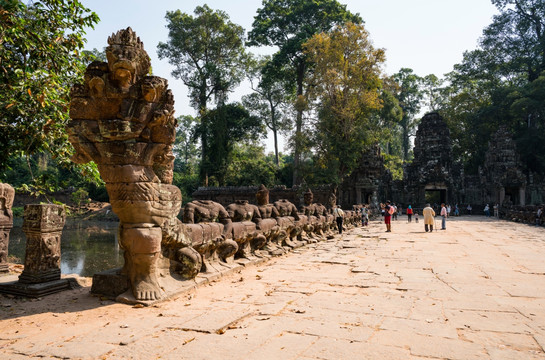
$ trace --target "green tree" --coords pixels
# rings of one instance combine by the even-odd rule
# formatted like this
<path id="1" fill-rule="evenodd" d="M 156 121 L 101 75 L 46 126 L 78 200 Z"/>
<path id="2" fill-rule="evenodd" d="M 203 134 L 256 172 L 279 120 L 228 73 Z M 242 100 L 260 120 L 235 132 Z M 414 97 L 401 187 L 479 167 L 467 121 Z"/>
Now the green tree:
<path id="1" fill-rule="evenodd" d="M 259 118 L 250 115 L 248 111 L 240 104 L 228 104 L 208 112 L 203 118 L 196 131 L 197 135 L 204 136 L 209 140 L 206 143 L 207 148 L 202 150 L 207 154 L 201 166 L 206 167 L 205 172 L 214 177 L 218 185 L 225 186 L 225 179 L 230 159 L 231 154 L 236 143 L 242 141 L 256 141 L 264 132 L 263 124 Z M 213 126 L 202 124 L 214 124 Z"/>
<path id="2" fill-rule="evenodd" d="M 338 184 L 355 168 L 363 150 L 377 141 L 378 127 L 372 122 L 373 116 L 382 106 L 380 99 L 382 82 L 380 67 L 385 60 L 384 49 L 374 49 L 364 26 L 350 23 L 337 27 L 328 33 L 317 34 L 304 44 L 305 53 L 314 66 L 309 80 L 309 99 L 317 101 L 318 117 L 315 127 L 315 148 L 320 157 L 322 165 L 330 170 L 335 176 L 330 180 Z"/>
<path id="3" fill-rule="evenodd" d="M 226 173 L 225 182 L 226 186 L 258 186 L 263 183 L 266 186 L 272 186 L 276 184 L 276 173 L 278 168 L 272 160 L 265 155 L 263 147 L 253 144 L 241 143 L 234 146 Z"/>
<path id="4" fill-rule="evenodd" d="M 104 47 L 102 51 L 95 48 L 91 50 L 85 50 L 83 51 L 84 55 L 88 58 L 89 63 L 93 61 L 98 61 L 107 62 L 106 52 L 106 48 Z"/>
<path id="5" fill-rule="evenodd" d="M 541 0 L 492 0 L 500 12 L 484 31 L 478 48 L 465 53 L 463 61 L 455 66 L 453 71 L 448 76 L 449 85 L 443 91 L 446 101 L 440 108 L 448 122 L 453 142 L 453 153 L 463 163 L 467 173 L 476 173 L 484 160 L 491 134 L 502 124 L 512 131 L 513 137 L 517 142 L 521 158 L 527 169 L 538 172 L 545 172 L 545 164 L 539 155 L 545 151 L 543 136 L 545 126 L 541 103 L 543 98 L 543 83 L 540 77 L 545 67 L 545 2 Z"/>
<path id="6" fill-rule="evenodd" d="M 483 32 L 483 36 L 480 41 L 482 51 L 479 55 L 486 56 L 487 61 L 483 62 L 491 70 L 505 77 L 515 74 L 523 74 L 531 82 L 537 79 L 545 69 L 545 1 L 541 0 L 491 0 L 501 13 L 493 17 L 493 22 Z"/>
<path id="7" fill-rule="evenodd" d="M 304 145 L 303 132 L 303 113 L 305 109 L 305 97 L 304 82 L 309 70 L 309 66 L 301 45 L 316 34 L 328 31 L 337 25 L 341 25 L 349 21 L 356 23 L 364 23 L 358 14 L 352 14 L 346 10 L 346 6 L 341 4 L 336 0 L 264 0 L 263 5 L 258 11 L 249 34 L 249 45 L 277 46 L 279 50 L 273 55 L 273 60 L 278 68 L 289 67 L 296 87 L 297 100 L 295 107 L 296 112 L 295 131 L 293 139 L 294 147 L 294 184 L 299 184 L 301 180 L 301 156 Z"/>
<path id="8" fill-rule="evenodd" d="M 420 112 L 422 95 L 421 88 L 422 78 L 415 74 L 412 69 L 406 68 L 401 68 L 399 72 L 393 75 L 394 80 L 396 81 L 399 87 L 396 96 L 403 111 L 403 116 L 400 123 L 402 144 L 402 156 L 405 161 L 409 159 L 410 143 L 411 145 L 410 138 L 415 135 L 414 132 L 418 124 L 418 123 L 414 116 Z"/>
<path id="9" fill-rule="evenodd" d="M 421 81 L 421 91 L 425 102 L 425 106 L 431 111 L 437 111 L 439 108 L 443 100 L 441 91 L 444 81 L 433 74 L 431 74 L 424 76 Z"/>
<path id="10" fill-rule="evenodd" d="M 192 116 L 188 115 L 184 115 L 177 118 L 178 124 L 176 132 L 176 137 L 173 149 L 175 156 L 174 171 L 188 173 L 196 169 L 197 165 L 198 154 L 200 153 L 200 149 L 196 146 L 195 131 L 199 124 L 198 120 Z"/>
<path id="11" fill-rule="evenodd" d="M 81 52 L 84 44 L 84 28 L 91 27 L 99 20 L 97 15 L 86 8 L 78 0 L 47 0 L 35 1 L 25 5 L 22 1 L 10 0 L 2 0 L 0 6 L 0 138 L 0 177 L 4 174 L 10 157 L 48 152 L 63 163 L 67 163 L 72 149 L 69 144 L 65 130 L 65 125 L 68 119 L 69 92 L 72 85 L 81 79 L 85 66 L 85 59 Z"/>
<path id="12" fill-rule="evenodd" d="M 287 108 L 287 103 L 289 96 L 282 81 L 278 81 L 279 75 L 271 64 L 271 57 L 267 56 L 260 59 L 252 59 L 249 69 L 248 75 L 253 93 L 248 95 L 244 96 L 242 100 L 245 107 L 256 116 L 262 119 L 267 127 L 273 134 L 275 157 L 275 162 L 278 167 L 279 165 L 278 137 L 280 132 L 284 132 L 288 130 L 291 124 L 290 117 L 286 116 Z"/>
<path id="13" fill-rule="evenodd" d="M 216 124 L 203 120 L 208 110 L 208 105 L 213 98 L 219 106 L 227 102 L 227 94 L 238 85 L 244 76 L 245 51 L 244 46 L 244 29 L 240 26 L 232 23 L 226 13 L 219 10 L 214 11 L 206 5 L 196 7 L 193 17 L 178 10 L 166 13 L 168 34 L 169 39 L 167 43 L 160 42 L 158 46 L 158 55 L 160 59 L 168 58 L 170 64 L 175 67 L 171 75 L 180 80 L 189 88 L 191 102 L 201 118 L 200 128 L 207 127 L 201 131 L 201 179 L 206 186 L 208 182 L 208 166 L 202 166 L 210 155 L 205 152 L 210 148 L 208 135 Z"/>

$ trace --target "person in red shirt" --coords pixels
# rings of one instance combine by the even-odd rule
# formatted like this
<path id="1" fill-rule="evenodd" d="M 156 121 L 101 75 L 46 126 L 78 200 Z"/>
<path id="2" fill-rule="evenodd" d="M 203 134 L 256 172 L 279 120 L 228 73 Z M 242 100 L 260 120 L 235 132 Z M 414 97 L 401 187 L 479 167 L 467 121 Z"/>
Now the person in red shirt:
<path id="1" fill-rule="evenodd" d="M 391 232 L 391 217 L 394 210 L 394 208 L 389 204 L 391 204 L 389 200 L 386 201 L 384 216 L 384 220 L 386 225 L 386 232 Z"/>
<path id="2" fill-rule="evenodd" d="M 409 205 L 407 209 L 407 213 L 406 211 L 408 218 L 408 222 L 411 222 L 412 220 L 413 210 L 411 205 Z"/>

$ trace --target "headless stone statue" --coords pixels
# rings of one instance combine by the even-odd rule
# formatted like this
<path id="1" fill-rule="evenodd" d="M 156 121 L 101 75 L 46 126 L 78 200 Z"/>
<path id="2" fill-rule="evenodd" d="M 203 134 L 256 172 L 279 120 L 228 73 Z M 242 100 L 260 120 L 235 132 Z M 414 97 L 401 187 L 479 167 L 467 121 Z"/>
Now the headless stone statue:
<path id="1" fill-rule="evenodd" d="M 263 249 L 272 255 L 280 255 L 286 252 L 282 247 L 283 242 L 287 236 L 286 229 L 281 228 L 278 223 L 280 218 L 280 214 L 278 210 L 274 205 L 269 203 L 269 190 L 262 184 L 259 188 L 256 194 L 257 206 L 261 215 L 261 219 L 257 222 L 258 229 L 262 231 L 267 241 Z"/>
<path id="2" fill-rule="evenodd" d="M 223 266 L 231 263 L 238 249 L 238 245 L 233 239 L 233 224 L 226 209 L 219 203 L 209 200 L 196 200 L 186 204 L 184 208 L 183 218 L 193 242 L 194 246 L 203 258 L 203 267 L 202 271 L 208 273 L 220 271 Z"/>
<path id="3" fill-rule="evenodd" d="M 238 255 L 239 257 L 250 258 L 254 255 L 256 250 L 258 250 L 264 246 L 266 242 L 266 238 L 257 228 L 256 224 L 260 222 L 262 218 L 259 210 L 257 206 L 249 203 L 247 200 L 236 200 L 235 203 L 228 205 L 226 209 L 233 222 L 233 237 L 239 246 Z"/>
<path id="4" fill-rule="evenodd" d="M 296 248 L 303 245 L 301 239 L 303 228 L 307 221 L 307 216 L 300 216 L 295 205 L 286 199 L 281 199 L 273 203 L 277 209 L 281 217 L 277 220 L 279 225 L 282 229 L 286 229 L 287 236 L 284 242 L 289 248 Z"/>

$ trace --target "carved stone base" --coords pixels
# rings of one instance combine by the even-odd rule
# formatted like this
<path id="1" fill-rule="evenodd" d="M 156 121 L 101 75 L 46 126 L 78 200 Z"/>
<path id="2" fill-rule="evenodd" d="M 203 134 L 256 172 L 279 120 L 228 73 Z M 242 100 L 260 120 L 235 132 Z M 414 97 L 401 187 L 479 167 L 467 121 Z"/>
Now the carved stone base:
<path id="1" fill-rule="evenodd" d="M 130 285 L 129 280 L 127 276 L 121 273 L 121 268 L 104 271 L 93 275 L 92 287 L 90 292 L 93 294 L 102 295 L 110 298 L 114 298 L 130 289 Z"/>
<path id="2" fill-rule="evenodd" d="M 49 282 L 56 281 L 61 279 L 61 273 L 60 269 L 51 269 L 47 270 L 37 273 L 26 271 L 26 267 L 19 277 L 19 282 L 22 284 L 35 284 Z"/>
<path id="3" fill-rule="evenodd" d="M 32 284 L 22 283 L 18 281 L 14 281 L 0 284 L 0 293 L 33 298 L 41 297 L 63 291 L 75 289 L 81 287 L 76 280 L 77 279 L 69 278 L 52 281 Z"/>
<path id="4" fill-rule="evenodd" d="M 0 263 L 0 273 L 5 273 L 9 272 L 9 265 L 6 263 Z"/>

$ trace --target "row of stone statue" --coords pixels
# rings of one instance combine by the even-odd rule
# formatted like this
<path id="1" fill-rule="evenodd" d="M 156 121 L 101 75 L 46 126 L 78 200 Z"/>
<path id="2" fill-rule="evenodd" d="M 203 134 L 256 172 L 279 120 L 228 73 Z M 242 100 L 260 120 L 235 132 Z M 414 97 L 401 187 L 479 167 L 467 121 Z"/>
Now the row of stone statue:
<path id="1" fill-rule="evenodd" d="M 187 203 L 183 209 L 183 222 L 179 222 L 174 226 L 164 227 L 161 247 L 162 257 L 170 260 L 170 273 L 174 272 L 186 279 L 193 278 L 200 272 L 216 272 L 231 266 L 235 259 L 243 258 L 250 259 L 257 257 L 279 255 L 308 243 L 332 238 L 337 225 L 331 209 L 327 209 L 324 205 L 312 203 L 312 191 L 305 192 L 305 206 L 299 211 L 293 203 L 284 199 L 269 204 L 269 190 L 262 184 L 256 195 L 257 205 L 251 204 L 246 200 L 240 200 L 225 207 L 218 203 L 210 200 L 198 200 Z M 140 300 L 153 300 L 161 297 L 160 291 L 150 288 L 154 282 L 152 270 L 151 277 L 137 275 L 131 279 L 134 296 Z M 346 227 L 358 226 L 359 221 L 358 212 L 344 211 L 344 223 Z M 139 293 L 138 284 L 142 285 L 145 290 Z M 126 264 L 130 264 L 130 259 L 126 259 Z"/>

